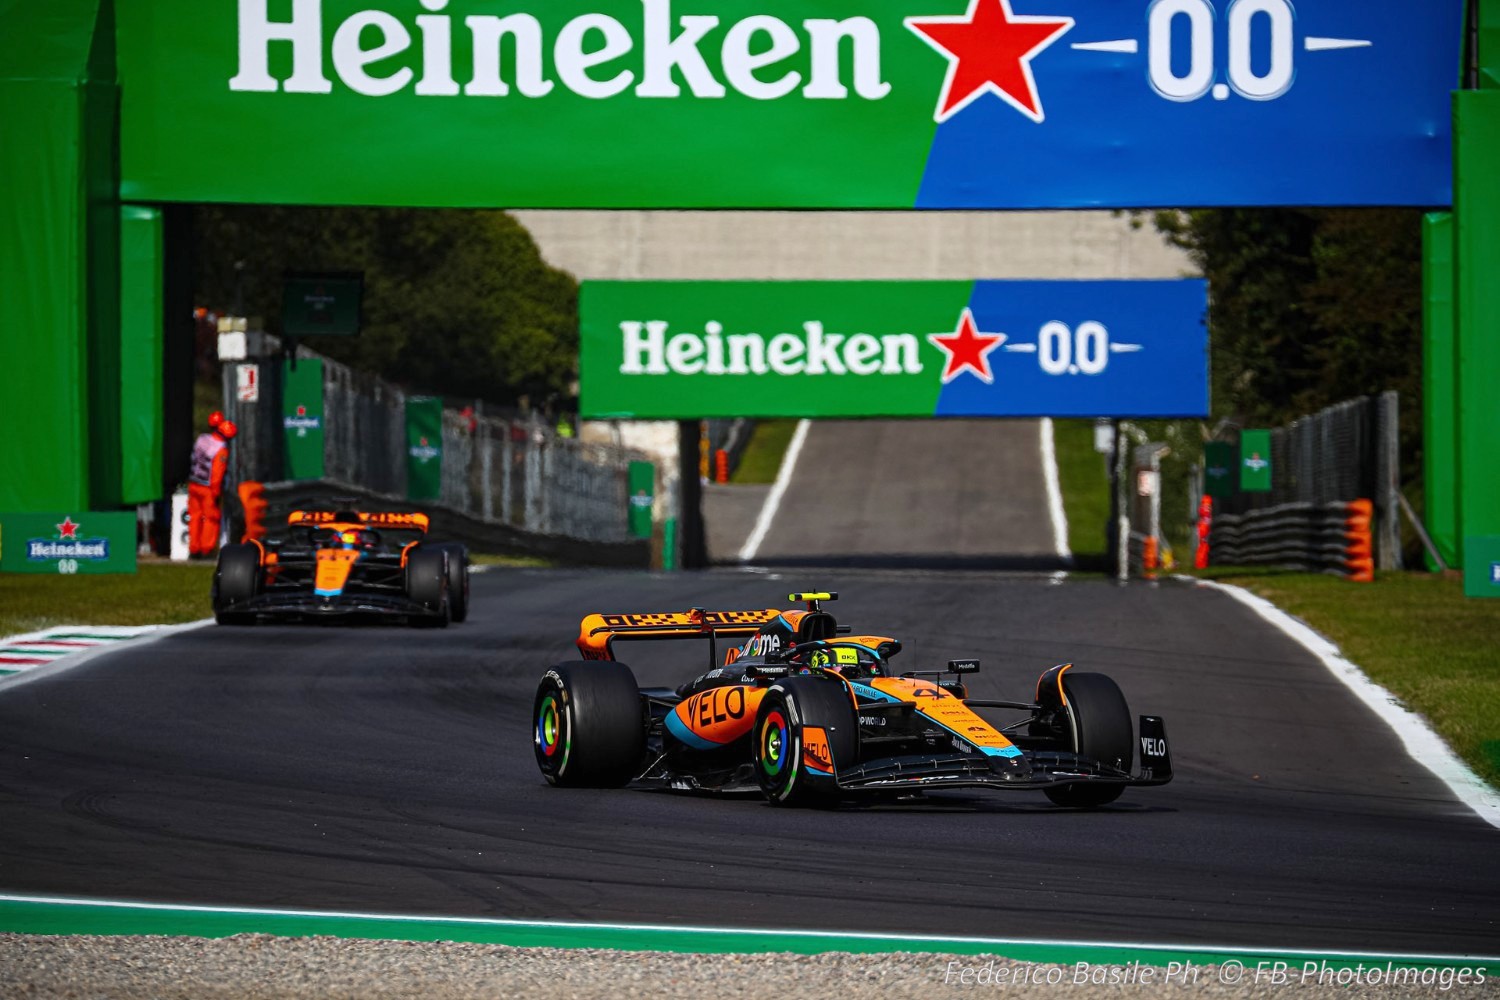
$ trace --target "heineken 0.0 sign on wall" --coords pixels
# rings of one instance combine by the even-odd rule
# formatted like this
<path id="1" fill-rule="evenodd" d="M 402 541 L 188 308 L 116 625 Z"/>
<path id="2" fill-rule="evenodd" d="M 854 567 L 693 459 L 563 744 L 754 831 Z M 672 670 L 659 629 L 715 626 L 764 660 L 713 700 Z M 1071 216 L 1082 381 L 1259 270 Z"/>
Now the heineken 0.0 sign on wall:
<path id="1" fill-rule="evenodd" d="M 136 515 L 132 512 L 105 512 L 74 511 L 51 514 L 0 514 L 0 572 L 61 574 L 132 573 L 136 572 Z"/>
<path id="2" fill-rule="evenodd" d="M 288 480 L 319 479 L 324 476 L 324 389 L 322 360 L 316 359 L 300 359 L 294 363 L 289 359 L 283 363 L 283 414 L 285 473 Z"/>
<path id="3" fill-rule="evenodd" d="M 440 397 L 422 396 L 409 396 L 405 403 L 408 455 L 407 467 L 408 481 L 408 497 L 414 500 L 437 500 L 441 494 L 442 450 L 442 401 Z"/>
<path id="4" fill-rule="evenodd" d="M 764 282 L 585 282 L 581 290 L 580 409 L 591 418 L 1043 416 L 1204 416 L 1208 412 L 1206 283 L 1200 280 L 1160 281 Z"/>
<path id="5" fill-rule="evenodd" d="M 297 0 L 120 0 L 115 6 L 122 105 L 121 190 L 126 200 L 507 207 L 742 207 L 995 208 L 1255 204 L 1444 205 L 1451 199 L 1449 94 L 1457 83 L 1463 0 L 741 0 Z M 204 136 L 234 136 L 232 163 L 201 153 Z"/>

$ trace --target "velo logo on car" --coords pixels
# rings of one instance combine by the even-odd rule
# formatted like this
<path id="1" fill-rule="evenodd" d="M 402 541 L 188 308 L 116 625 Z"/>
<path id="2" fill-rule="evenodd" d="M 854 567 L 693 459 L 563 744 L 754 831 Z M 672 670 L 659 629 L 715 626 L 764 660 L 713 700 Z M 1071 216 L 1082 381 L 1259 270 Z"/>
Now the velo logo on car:
<path id="1" fill-rule="evenodd" d="M 595 418 L 922 416 L 1201 416 L 1207 413 L 1207 289 L 1204 280 L 1142 281 L 810 282 L 585 282 L 581 293 L 580 402 L 583 417 Z"/>
<path id="2" fill-rule="evenodd" d="M 1429 0 L 1416 15 L 1409 0 L 759 0 L 726 10 L 708 0 L 249 0 L 207 5 L 191 0 L 122 5 L 118 30 L 122 90 L 122 189 L 131 200 L 208 200 L 316 204 L 548 207 L 994 208 L 1257 204 L 1448 204 L 1451 199 L 1450 93 L 1460 56 L 1462 0 Z M 228 131 L 240 137 L 235 171 L 193 154 L 196 135 Z M 381 171 L 348 171 L 350 148 L 365 150 Z"/>

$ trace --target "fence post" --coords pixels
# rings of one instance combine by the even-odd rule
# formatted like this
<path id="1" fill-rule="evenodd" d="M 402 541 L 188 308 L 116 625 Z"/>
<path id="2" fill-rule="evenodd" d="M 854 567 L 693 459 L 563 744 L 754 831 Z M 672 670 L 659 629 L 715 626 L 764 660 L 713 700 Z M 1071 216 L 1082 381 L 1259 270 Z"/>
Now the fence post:
<path id="1" fill-rule="evenodd" d="M 529 531 L 541 531 L 542 513 L 541 467 L 542 435 L 537 411 L 532 410 L 528 419 L 523 488 L 524 526 Z"/>
<path id="2" fill-rule="evenodd" d="M 501 476 L 501 497 L 502 523 L 514 524 L 513 487 L 514 423 L 507 417 L 503 423 L 504 431 L 501 446 L 502 471 Z"/>
<path id="3" fill-rule="evenodd" d="M 482 400 L 475 400 L 476 444 L 480 449 L 482 491 L 481 509 L 483 520 L 494 521 L 493 508 L 492 465 L 492 428 L 484 415 L 484 405 Z"/>
<path id="4" fill-rule="evenodd" d="M 1375 504 L 1377 517 L 1375 542 L 1377 567 L 1388 570 L 1403 568 L 1399 524 L 1399 396 L 1395 390 L 1382 392 L 1376 402 L 1376 496 L 1372 498 Z"/>

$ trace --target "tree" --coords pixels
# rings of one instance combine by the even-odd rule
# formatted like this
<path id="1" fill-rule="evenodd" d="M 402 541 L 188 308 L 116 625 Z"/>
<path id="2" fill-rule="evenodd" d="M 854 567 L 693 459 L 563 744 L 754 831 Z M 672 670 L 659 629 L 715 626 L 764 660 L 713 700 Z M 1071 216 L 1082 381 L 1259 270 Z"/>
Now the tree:
<path id="1" fill-rule="evenodd" d="M 577 283 L 570 275 L 545 264 L 527 231 L 507 213 L 492 211 L 248 206 L 201 206 L 195 220 L 195 295 L 199 306 L 263 317 L 269 332 L 280 333 L 281 290 L 284 271 L 363 271 L 365 280 L 362 333 L 357 338 L 331 337 L 309 338 L 308 345 L 333 358 L 415 390 L 479 398 L 509 405 L 525 394 L 538 401 L 566 393 L 577 367 Z"/>
<path id="2" fill-rule="evenodd" d="M 1157 226 L 1172 243 L 1188 250 L 1209 281 L 1214 411 L 1260 423 L 1282 422 L 1344 399 L 1394 388 L 1402 393 L 1404 412 L 1420 413 L 1422 337 L 1421 218 L 1419 211 L 1400 209 L 1220 209 L 1157 214 Z"/>

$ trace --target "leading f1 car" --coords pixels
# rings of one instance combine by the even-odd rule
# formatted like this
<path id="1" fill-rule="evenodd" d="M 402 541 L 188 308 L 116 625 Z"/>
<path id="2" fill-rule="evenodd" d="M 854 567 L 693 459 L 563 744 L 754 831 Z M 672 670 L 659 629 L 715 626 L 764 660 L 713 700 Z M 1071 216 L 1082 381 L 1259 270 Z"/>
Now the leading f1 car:
<path id="1" fill-rule="evenodd" d="M 220 551 L 210 596 L 218 624 L 253 624 L 264 618 L 301 619 L 392 617 L 414 625 L 443 627 L 467 618 L 469 591 L 469 557 L 463 544 L 427 542 L 428 516 L 419 512 L 369 512 L 342 508 L 292 511 L 285 530 L 276 537 L 228 545 Z"/>
<path id="2" fill-rule="evenodd" d="M 1164 724 L 1158 716 L 1140 715 L 1137 736 L 1125 698 L 1111 678 L 1062 664 L 1041 673 L 1030 701 L 992 701 L 970 698 L 964 678 L 978 671 L 978 660 L 952 660 L 942 669 L 897 672 L 890 663 L 903 646 L 895 637 L 853 634 L 822 607 L 835 593 L 790 594 L 806 609 L 591 615 L 583 619 L 577 645 L 584 659 L 551 667 L 540 681 L 534 704 L 534 751 L 543 776 L 557 786 L 618 787 L 635 782 L 704 791 L 760 791 L 773 804 L 812 804 L 877 793 L 905 795 L 937 789 L 1039 790 L 1059 806 L 1096 807 L 1112 802 L 1128 787 L 1166 784 L 1173 776 Z M 644 639 L 697 639 L 707 643 L 711 670 L 677 688 L 640 688 L 630 668 L 614 658 L 617 642 Z M 717 645 L 724 638 L 744 639 L 718 662 Z M 1013 712 L 1010 722 L 991 722 L 988 714 Z"/>

